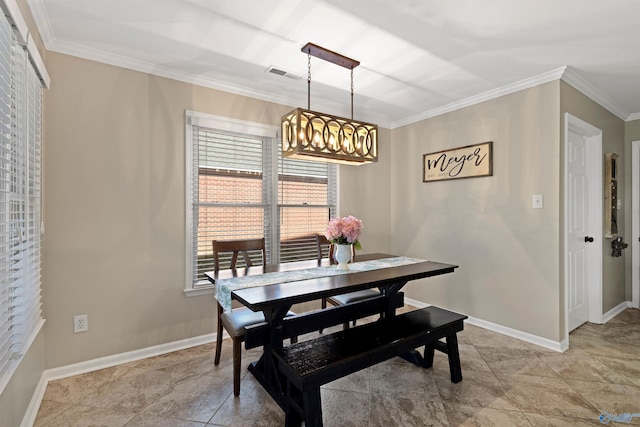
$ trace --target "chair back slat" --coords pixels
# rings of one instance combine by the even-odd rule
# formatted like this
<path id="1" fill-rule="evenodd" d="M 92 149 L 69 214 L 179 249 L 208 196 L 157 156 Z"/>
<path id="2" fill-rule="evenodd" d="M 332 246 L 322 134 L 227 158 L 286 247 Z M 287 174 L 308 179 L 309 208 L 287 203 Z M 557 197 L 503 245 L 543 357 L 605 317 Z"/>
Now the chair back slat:
<path id="1" fill-rule="evenodd" d="M 213 240 L 212 242 L 214 262 L 214 271 L 220 271 L 220 254 L 225 253 L 231 253 L 230 269 L 235 269 L 237 264 L 238 254 L 242 253 L 244 259 L 247 266 L 253 266 L 252 262 L 247 251 L 260 251 L 263 265 L 266 263 L 265 240 L 264 238 L 259 238 L 255 239 L 227 240 L 223 241 Z"/>
<path id="2" fill-rule="evenodd" d="M 324 257 L 325 252 L 328 256 L 331 261 L 332 245 L 325 235 L 321 234 L 316 234 L 317 256 L 319 263 Z M 328 249 L 324 250 L 324 248 L 325 247 Z"/>

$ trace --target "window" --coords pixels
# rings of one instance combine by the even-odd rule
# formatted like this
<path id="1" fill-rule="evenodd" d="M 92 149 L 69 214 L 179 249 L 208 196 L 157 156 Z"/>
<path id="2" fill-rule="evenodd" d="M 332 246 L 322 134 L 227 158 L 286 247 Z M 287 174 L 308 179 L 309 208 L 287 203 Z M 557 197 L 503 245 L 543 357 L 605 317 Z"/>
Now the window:
<path id="1" fill-rule="evenodd" d="M 277 128 L 195 113 L 187 112 L 186 120 L 187 158 L 187 265 L 191 266 L 187 274 L 187 291 L 211 286 L 202 273 L 213 270 L 212 240 L 222 240 L 265 237 L 267 263 L 274 263 L 317 258 L 315 235 L 324 232 L 328 220 L 334 215 L 336 207 L 336 166 L 332 164 L 286 159 L 281 156 L 280 141 L 276 137 Z M 221 269 L 228 265 L 228 260 L 221 259 Z M 240 257 L 239 266 L 244 265 Z"/>
<path id="2" fill-rule="evenodd" d="M 29 52 L 18 43 L 18 37 L 3 13 L 0 17 L 0 219 L 0 392 L 4 389 L 15 369 L 42 325 L 40 297 L 41 201 L 41 136 L 42 86 L 36 70 L 31 64 Z"/>

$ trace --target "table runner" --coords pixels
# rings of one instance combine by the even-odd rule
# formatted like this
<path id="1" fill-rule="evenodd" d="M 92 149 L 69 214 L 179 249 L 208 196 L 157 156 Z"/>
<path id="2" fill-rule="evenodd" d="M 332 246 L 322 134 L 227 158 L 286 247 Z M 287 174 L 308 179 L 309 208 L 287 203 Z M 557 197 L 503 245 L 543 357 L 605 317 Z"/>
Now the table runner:
<path id="1" fill-rule="evenodd" d="M 424 260 L 405 257 L 394 257 L 351 263 L 349 265 L 349 270 L 338 270 L 335 265 L 288 271 L 266 273 L 258 275 L 243 276 L 224 279 L 219 279 L 215 281 L 215 298 L 221 305 L 225 311 L 231 310 L 231 292 L 237 290 L 246 288 L 271 285 L 295 281 L 311 279 L 380 269 L 416 263 L 425 262 Z"/>

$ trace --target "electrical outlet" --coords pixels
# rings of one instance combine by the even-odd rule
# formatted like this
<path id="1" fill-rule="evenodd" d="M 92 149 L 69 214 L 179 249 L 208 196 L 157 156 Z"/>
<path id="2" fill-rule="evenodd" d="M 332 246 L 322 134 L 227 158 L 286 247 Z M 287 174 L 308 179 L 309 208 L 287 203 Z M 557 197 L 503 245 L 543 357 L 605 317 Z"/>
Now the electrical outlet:
<path id="1" fill-rule="evenodd" d="M 88 316 L 85 314 L 81 315 L 78 315 L 74 316 L 74 333 L 78 333 L 88 331 Z"/>

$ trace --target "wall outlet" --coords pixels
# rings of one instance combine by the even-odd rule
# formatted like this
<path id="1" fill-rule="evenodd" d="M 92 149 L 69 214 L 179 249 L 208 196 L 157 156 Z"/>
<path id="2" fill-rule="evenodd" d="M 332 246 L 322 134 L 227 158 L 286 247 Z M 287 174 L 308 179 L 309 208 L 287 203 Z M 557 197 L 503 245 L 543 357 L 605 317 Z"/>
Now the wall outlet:
<path id="1" fill-rule="evenodd" d="M 74 333 L 76 333 L 88 331 L 88 316 L 85 314 L 81 315 L 78 315 L 74 316 Z"/>

